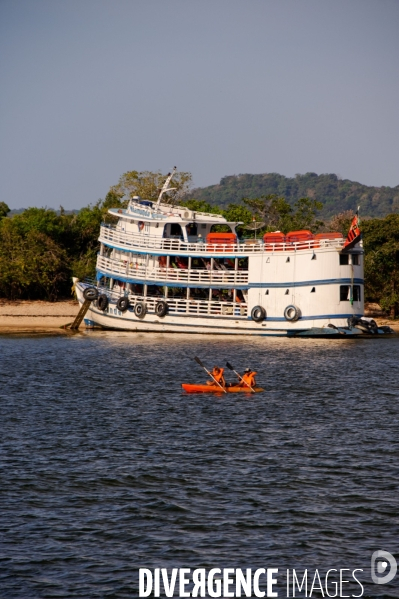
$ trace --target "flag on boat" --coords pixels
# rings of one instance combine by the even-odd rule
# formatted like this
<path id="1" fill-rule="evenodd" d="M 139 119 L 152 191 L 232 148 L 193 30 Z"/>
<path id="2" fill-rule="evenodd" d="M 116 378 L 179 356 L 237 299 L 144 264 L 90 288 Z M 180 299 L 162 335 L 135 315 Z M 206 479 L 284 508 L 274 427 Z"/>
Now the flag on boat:
<path id="1" fill-rule="evenodd" d="M 360 222 L 358 214 L 358 210 L 353 219 L 346 239 L 344 245 L 344 249 L 350 249 L 360 241 L 361 237 L 361 232 L 359 226 Z"/>

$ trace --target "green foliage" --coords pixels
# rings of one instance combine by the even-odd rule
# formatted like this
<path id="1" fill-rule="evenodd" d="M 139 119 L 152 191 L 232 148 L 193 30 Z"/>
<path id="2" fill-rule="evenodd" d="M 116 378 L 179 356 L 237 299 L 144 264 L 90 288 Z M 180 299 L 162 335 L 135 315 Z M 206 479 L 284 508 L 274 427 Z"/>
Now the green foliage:
<path id="1" fill-rule="evenodd" d="M 128 200 L 136 195 L 144 199 L 153 201 L 157 200 L 161 189 L 167 177 L 159 171 L 155 172 L 149 171 L 130 171 L 122 175 L 117 185 L 110 189 L 112 191 Z M 188 194 L 192 177 L 190 172 L 176 172 L 171 182 L 170 186 L 176 190 L 163 195 L 162 202 L 176 201 Z"/>
<path id="2" fill-rule="evenodd" d="M 365 279 L 366 283 L 365 294 L 365 299 L 379 303 L 382 308 L 390 312 L 393 317 L 399 315 L 399 215 L 392 214 L 383 219 L 370 219 L 361 223 L 365 253 Z"/>
<path id="3" fill-rule="evenodd" d="M 189 208 L 191 210 L 201 212 L 219 214 L 222 212 L 218 206 L 213 206 L 203 200 L 190 199 L 186 199 L 179 202 L 179 205 Z"/>
<path id="4" fill-rule="evenodd" d="M 226 208 L 228 209 L 222 211 L 223 216 L 225 217 L 228 222 L 241 222 L 244 224 L 237 226 L 236 230 L 239 236 L 243 234 L 247 234 L 248 232 L 245 225 L 249 225 L 253 219 L 253 213 L 246 206 L 231 204 Z"/>
<path id="5" fill-rule="evenodd" d="M 95 263 L 98 244 L 97 239 L 102 218 L 102 208 L 98 205 L 82 209 L 78 214 L 66 214 L 62 209 L 58 215 L 55 211 L 43 208 L 30 208 L 10 218 L 0 219 L 0 296 L 12 299 L 46 299 L 50 301 L 70 295 L 70 280 L 73 275 L 80 277 L 93 276 L 95 272 Z"/>
<path id="6" fill-rule="evenodd" d="M 22 233 L 14 219 L 2 219 L 1 224 L 0 265 L 0 294 L 10 299 L 25 297 L 29 299 L 38 298 L 53 300 L 58 296 L 67 277 L 65 266 L 68 258 L 65 250 L 49 236 L 39 230 L 29 229 L 26 234 Z"/>
<path id="7" fill-rule="evenodd" d="M 333 216 L 330 220 L 326 225 L 327 231 L 334 232 L 339 232 L 346 236 L 348 232 L 352 222 L 354 214 L 350 209 L 344 212 Z"/>
<path id="8" fill-rule="evenodd" d="M 266 224 L 261 231 L 273 231 L 278 230 L 286 233 L 290 231 L 302 229 L 310 229 L 315 233 L 324 224 L 320 221 L 316 220 L 316 213 L 322 208 L 322 204 L 318 201 L 307 198 L 301 198 L 291 206 L 285 199 L 274 194 L 271 194 L 254 199 L 244 198 L 243 201 L 252 211 L 256 219 Z"/>
<path id="9" fill-rule="evenodd" d="M 10 209 L 6 203 L 2 201 L 0 203 L 0 219 L 1 219 L 7 216 L 7 215 L 10 211 Z"/>
<path id="10" fill-rule="evenodd" d="M 45 234 L 57 241 L 61 241 L 62 237 L 64 236 L 66 223 L 71 219 L 62 214 L 58 215 L 54 210 L 43 208 L 29 208 L 22 213 L 15 215 L 12 220 L 14 226 L 22 236 L 26 236 L 31 230 L 34 230 Z"/>
<path id="11" fill-rule="evenodd" d="M 292 208 L 300 198 L 306 197 L 323 203 L 323 208 L 320 215 L 322 219 L 328 219 L 336 214 L 350 210 L 356 213 L 357 205 L 361 204 L 361 212 L 363 216 L 374 217 L 383 217 L 390 213 L 399 213 L 399 185 L 393 188 L 387 187 L 370 187 L 348 180 L 342 180 L 334 174 L 323 174 L 309 173 L 289 178 L 276 173 L 256 174 L 258 175 L 247 174 L 233 175 L 222 178 L 219 184 L 203 188 L 197 188 L 192 190 L 187 197 L 205 201 L 212 205 L 217 205 L 224 208 L 231 203 L 237 204 L 244 198 L 255 199 L 263 196 L 274 195 L 284 198 Z"/>
<path id="12" fill-rule="evenodd" d="M 103 216 L 109 209 L 114 208 L 126 208 L 128 203 L 128 199 L 123 200 L 123 193 L 115 188 L 111 188 L 107 194 L 104 201 L 98 202 L 96 206 L 100 209 Z"/>

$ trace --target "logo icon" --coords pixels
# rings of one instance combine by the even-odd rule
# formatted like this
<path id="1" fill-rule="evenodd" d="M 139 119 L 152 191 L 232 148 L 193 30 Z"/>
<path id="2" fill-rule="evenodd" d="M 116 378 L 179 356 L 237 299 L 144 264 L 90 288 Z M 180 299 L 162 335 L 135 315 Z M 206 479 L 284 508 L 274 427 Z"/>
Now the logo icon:
<path id="1" fill-rule="evenodd" d="M 392 554 L 386 551 L 379 550 L 372 553 L 371 564 L 371 575 L 372 579 L 375 584 L 385 584 L 391 581 L 395 576 L 397 572 L 397 564 L 396 560 Z M 390 566 L 390 571 L 383 576 L 379 576 L 376 574 L 383 574 L 386 570 L 388 566 L 388 562 Z"/>

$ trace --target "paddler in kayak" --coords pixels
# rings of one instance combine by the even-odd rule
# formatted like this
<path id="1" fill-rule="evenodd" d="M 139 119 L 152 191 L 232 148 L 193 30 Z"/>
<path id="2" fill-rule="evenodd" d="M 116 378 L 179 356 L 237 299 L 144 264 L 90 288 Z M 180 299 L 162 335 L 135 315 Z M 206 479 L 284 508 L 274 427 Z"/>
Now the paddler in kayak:
<path id="1" fill-rule="evenodd" d="M 253 372 L 250 368 L 246 368 L 242 377 L 239 382 L 237 386 L 242 387 L 248 387 L 255 388 L 256 386 L 256 382 L 255 375 L 258 373 L 254 371 Z"/>
<path id="2" fill-rule="evenodd" d="M 215 381 L 216 380 L 223 388 L 226 387 L 226 382 L 224 378 L 224 369 L 219 367 L 215 366 L 212 371 L 211 374 L 214 378 L 215 380 L 214 379 L 207 381 L 206 385 L 215 386 Z"/>

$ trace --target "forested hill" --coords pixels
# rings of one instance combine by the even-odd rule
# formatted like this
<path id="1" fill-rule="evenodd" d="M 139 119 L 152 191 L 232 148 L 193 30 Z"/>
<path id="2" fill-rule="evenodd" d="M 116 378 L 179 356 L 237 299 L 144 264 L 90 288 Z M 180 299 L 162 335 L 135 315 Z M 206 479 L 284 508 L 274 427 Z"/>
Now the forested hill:
<path id="1" fill-rule="evenodd" d="M 194 189 L 188 197 L 208 202 L 225 208 L 230 203 L 239 203 L 243 197 L 254 198 L 264 195 L 275 194 L 284 197 L 291 205 L 301 197 L 308 197 L 323 202 L 323 207 L 320 216 L 326 218 L 348 210 L 356 211 L 358 205 L 361 205 L 361 216 L 376 217 L 383 217 L 391 213 L 399 213 L 399 185 L 393 188 L 389 187 L 371 187 L 346 179 L 340 179 L 334 174 L 323 174 L 309 173 L 289 178 L 272 172 L 263 174 L 242 174 L 223 177 L 218 185 Z"/>

